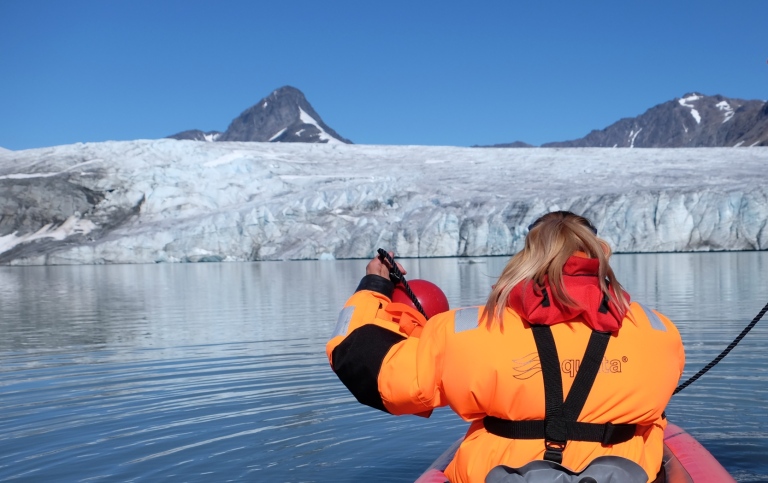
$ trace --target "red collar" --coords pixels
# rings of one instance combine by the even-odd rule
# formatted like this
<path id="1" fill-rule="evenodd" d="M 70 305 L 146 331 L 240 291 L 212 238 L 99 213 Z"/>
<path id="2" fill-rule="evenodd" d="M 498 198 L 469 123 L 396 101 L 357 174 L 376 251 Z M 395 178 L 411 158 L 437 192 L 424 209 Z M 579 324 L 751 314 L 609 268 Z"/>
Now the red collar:
<path id="1" fill-rule="evenodd" d="M 571 321 L 581 321 L 595 330 L 612 332 L 618 330 L 621 326 L 625 313 L 607 298 L 600 288 L 599 277 L 599 259 L 570 256 L 563 268 L 563 286 L 568 295 L 576 302 L 577 306 L 572 307 L 561 304 L 554 297 L 547 276 L 542 287 L 532 281 L 524 281 L 514 287 L 509 296 L 508 303 L 524 320 L 534 325 L 550 325 Z"/>

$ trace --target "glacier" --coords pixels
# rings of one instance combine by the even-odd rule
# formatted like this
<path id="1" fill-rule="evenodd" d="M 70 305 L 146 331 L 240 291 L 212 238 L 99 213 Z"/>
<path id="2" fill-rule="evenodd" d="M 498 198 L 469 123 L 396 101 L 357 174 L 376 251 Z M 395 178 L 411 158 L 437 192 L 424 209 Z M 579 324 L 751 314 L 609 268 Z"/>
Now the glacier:
<path id="1" fill-rule="evenodd" d="M 541 214 L 558 209 L 572 210 L 591 219 L 616 252 L 662 252 L 728 250 L 765 250 L 768 246 L 768 148 L 617 149 L 607 148 L 527 148 L 507 149 L 451 147 L 239 142 L 208 143 L 162 139 L 77 144 L 19 151 L 0 151 L 0 265 L 40 265 L 366 258 L 382 246 L 402 257 L 466 257 L 513 254 L 522 248 L 528 225 Z"/>

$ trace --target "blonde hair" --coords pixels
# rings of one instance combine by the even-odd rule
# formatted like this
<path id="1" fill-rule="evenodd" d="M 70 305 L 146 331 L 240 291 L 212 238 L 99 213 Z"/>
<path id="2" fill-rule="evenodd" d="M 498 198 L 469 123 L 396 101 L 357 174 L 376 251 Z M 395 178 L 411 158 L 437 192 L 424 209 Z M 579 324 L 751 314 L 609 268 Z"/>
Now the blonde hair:
<path id="1" fill-rule="evenodd" d="M 516 285 L 522 282 L 543 285 L 547 275 L 554 300 L 565 306 L 574 307 L 578 304 L 569 296 L 563 285 L 563 267 L 568 259 L 577 252 L 584 252 L 588 257 L 599 259 L 598 279 L 603 293 L 608 294 L 610 301 L 622 311 L 627 310 L 629 305 L 625 297 L 625 291 L 616 278 L 608 260 L 611 254 L 610 246 L 603 240 L 597 237 L 596 230 L 588 219 L 567 211 L 555 211 L 542 216 L 531 225 L 525 241 L 524 249 L 510 259 L 492 290 L 485 306 L 486 321 L 490 325 L 495 319 L 501 323 L 503 313 L 508 304 L 509 294 Z"/>

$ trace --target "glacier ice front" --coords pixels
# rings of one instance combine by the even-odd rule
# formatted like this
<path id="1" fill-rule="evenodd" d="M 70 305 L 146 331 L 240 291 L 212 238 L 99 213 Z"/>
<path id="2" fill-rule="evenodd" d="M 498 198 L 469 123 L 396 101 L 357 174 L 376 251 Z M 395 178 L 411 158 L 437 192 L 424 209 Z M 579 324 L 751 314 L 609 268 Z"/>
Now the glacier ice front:
<path id="1" fill-rule="evenodd" d="M 368 258 L 381 246 L 406 257 L 509 255 L 521 249 L 529 222 L 549 210 L 568 209 L 589 217 L 618 253 L 709 250 L 762 250 L 768 248 L 768 148 L 638 149 L 576 148 L 485 149 L 448 147 L 351 145 L 342 144 L 204 143 L 169 139 L 68 145 L 33 150 L 0 152 L 0 264 L 77 264 Z"/>

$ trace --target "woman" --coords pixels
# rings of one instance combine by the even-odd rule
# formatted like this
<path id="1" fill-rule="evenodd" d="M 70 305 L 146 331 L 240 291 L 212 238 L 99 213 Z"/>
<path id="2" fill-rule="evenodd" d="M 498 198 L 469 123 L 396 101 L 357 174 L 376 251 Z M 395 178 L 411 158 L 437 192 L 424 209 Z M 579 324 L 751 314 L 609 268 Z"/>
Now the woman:
<path id="1" fill-rule="evenodd" d="M 371 261 L 356 292 L 347 302 L 326 351 L 334 371 L 360 402 L 393 414 L 428 414 L 434 408 L 447 405 L 471 424 L 463 442 L 445 472 L 451 482 L 480 482 L 517 471 L 525 475 L 527 463 L 542 460 L 555 471 L 583 472 L 597 457 L 613 457 L 597 461 L 621 465 L 639 481 L 654 480 L 662 464 L 664 411 L 684 368 L 684 351 L 678 330 L 666 317 L 630 300 L 609 266 L 610 248 L 587 218 L 563 211 L 546 214 L 530 226 L 524 249 L 510 259 L 484 306 L 449 311 L 433 316 L 417 336 L 408 336 L 387 309 L 392 291 L 388 268 L 379 258 Z"/>

